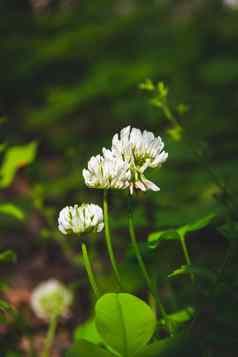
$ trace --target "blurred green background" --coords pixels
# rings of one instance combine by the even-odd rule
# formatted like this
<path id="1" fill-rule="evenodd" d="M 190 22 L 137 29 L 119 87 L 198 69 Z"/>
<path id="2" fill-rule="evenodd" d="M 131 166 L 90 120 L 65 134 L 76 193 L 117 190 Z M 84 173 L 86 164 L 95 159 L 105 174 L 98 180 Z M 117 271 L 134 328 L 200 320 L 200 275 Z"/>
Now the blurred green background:
<path id="1" fill-rule="evenodd" d="M 90 307 L 85 275 L 77 272 L 81 257 L 71 257 L 78 251 L 77 242 L 68 247 L 57 232 L 57 214 L 64 205 L 88 201 L 101 203 L 102 193 L 85 187 L 82 176 L 82 170 L 92 155 L 99 153 L 102 147 L 109 147 L 112 135 L 128 125 L 151 131 L 163 138 L 170 157 L 162 168 L 151 172 L 150 177 L 162 190 L 158 193 L 139 194 L 135 200 L 135 220 L 145 257 L 159 276 L 170 272 L 183 262 L 177 246 L 166 242 L 157 253 L 151 252 L 145 244 L 148 232 L 183 225 L 212 213 L 218 214 L 218 225 L 225 223 L 227 216 L 236 223 L 237 213 L 232 202 L 237 192 L 238 169 L 237 163 L 238 135 L 237 117 L 238 107 L 238 9 L 222 1 L 122 0 L 93 0 L 2 0 L 0 4 L 0 78 L 1 142 L 6 145 L 2 153 L 2 164 L 8 147 L 36 142 L 35 160 L 19 159 L 14 180 L 1 185 L 0 198 L 2 203 L 14 203 L 24 214 L 24 221 L 15 221 L 8 214 L 0 221 L 1 249 L 13 249 L 17 255 L 17 265 L 1 267 L 4 276 L 9 272 L 12 286 L 29 289 L 41 280 L 54 276 L 76 284 L 82 296 L 77 303 L 77 322 L 86 318 Z M 111 219 L 117 256 L 124 265 L 135 265 L 127 236 L 126 193 L 115 192 L 111 196 Z M 195 239 L 189 246 L 193 259 L 216 268 L 221 262 L 228 243 L 214 227 L 201 233 L 201 239 Z M 172 127 L 161 110 L 150 104 L 150 94 L 140 90 L 138 85 L 150 77 L 154 82 L 163 81 L 169 88 L 168 100 L 185 131 L 178 140 L 171 133 Z M 110 286 L 109 271 L 102 238 L 95 243 L 106 264 L 96 265 L 103 284 Z M 144 291 L 138 278 L 129 274 L 130 268 L 126 274 L 131 291 Z M 184 304 L 183 283 L 178 287 L 178 302 Z M 189 110 L 181 114 L 176 109 L 180 103 L 185 103 Z M 217 346 L 210 342 L 211 348 L 206 356 L 214 356 Z M 225 329 L 231 336 L 231 327 L 225 324 L 220 333 L 224 336 Z M 174 298 L 168 297 L 168 308 L 173 311 Z M 233 343 L 232 338 L 224 343 L 224 352 Z M 221 303 L 234 305 L 225 296 Z M 221 356 L 232 356 L 233 351 L 223 355 L 221 347 Z M 164 296 L 170 291 L 165 283 Z M 25 167 L 26 161 L 33 161 L 30 165 Z"/>

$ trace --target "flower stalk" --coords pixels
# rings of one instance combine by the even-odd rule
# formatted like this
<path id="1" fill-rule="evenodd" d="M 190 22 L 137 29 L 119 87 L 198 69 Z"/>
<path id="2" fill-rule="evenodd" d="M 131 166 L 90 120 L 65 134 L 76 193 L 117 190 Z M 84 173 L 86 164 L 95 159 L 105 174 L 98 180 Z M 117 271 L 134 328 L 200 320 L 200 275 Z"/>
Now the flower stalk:
<path id="1" fill-rule="evenodd" d="M 132 244 L 133 247 L 135 252 L 138 263 L 139 266 L 143 276 L 150 291 L 155 300 L 156 304 L 157 304 L 160 311 L 162 317 L 165 321 L 169 330 L 170 330 L 170 323 L 169 325 L 167 314 L 154 285 L 150 277 L 142 257 L 136 237 L 133 219 L 132 211 L 130 201 L 129 199 L 129 206 L 128 204 L 129 212 L 128 219 L 129 227 L 129 231 Z"/>
<path id="2" fill-rule="evenodd" d="M 182 235 L 180 237 L 180 241 L 182 249 L 185 259 L 187 265 L 190 266 L 192 265 L 191 260 L 188 249 L 186 244 L 185 237 L 186 236 Z M 190 274 L 191 280 L 194 284 L 194 274 L 191 272 Z"/>
<path id="3" fill-rule="evenodd" d="M 84 243 L 82 243 L 81 249 L 82 247 L 82 252 L 84 264 L 85 269 L 87 273 L 89 282 L 96 297 L 97 298 L 101 297 L 100 296 L 99 290 L 97 286 L 96 279 L 95 279 L 91 264 L 88 253 L 86 244 Z"/>
<path id="4" fill-rule="evenodd" d="M 118 284 L 121 289 L 121 280 L 120 275 L 115 256 L 112 244 L 112 242 L 109 224 L 109 220 L 108 201 L 108 191 L 104 189 L 103 204 L 104 223 L 105 227 L 105 237 L 107 249 L 108 253 L 115 276 Z"/>
<path id="5" fill-rule="evenodd" d="M 45 344 L 44 349 L 42 353 L 41 357 L 50 357 L 51 353 L 50 353 L 53 342 L 55 337 L 58 320 L 58 315 L 55 315 L 50 319 L 48 332 L 45 340 Z"/>

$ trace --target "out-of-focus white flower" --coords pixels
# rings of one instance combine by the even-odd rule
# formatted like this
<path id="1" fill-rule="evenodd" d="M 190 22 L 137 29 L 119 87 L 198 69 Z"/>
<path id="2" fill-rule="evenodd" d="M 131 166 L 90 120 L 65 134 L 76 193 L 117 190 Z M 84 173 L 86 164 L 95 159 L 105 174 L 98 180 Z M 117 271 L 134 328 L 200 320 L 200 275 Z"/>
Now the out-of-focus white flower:
<path id="1" fill-rule="evenodd" d="M 64 235 L 73 233 L 78 234 L 92 232 L 98 232 L 102 231 L 104 227 L 103 214 L 102 208 L 100 206 L 93 204 L 85 204 L 85 203 L 80 206 L 76 205 L 72 206 L 67 206 L 60 211 L 58 219 L 58 228 Z"/>
<path id="2" fill-rule="evenodd" d="M 31 298 L 31 306 L 37 317 L 47 320 L 57 316 L 66 317 L 69 311 L 69 309 L 73 301 L 73 296 L 71 291 L 67 288 L 60 282 L 54 279 L 51 279 L 38 285 L 33 291 Z"/>
<path id="3" fill-rule="evenodd" d="M 121 130 L 120 134 L 115 134 L 112 141 L 112 154 L 116 157 L 129 163 L 131 173 L 130 188 L 130 192 L 133 193 L 134 188 L 144 191 L 149 190 L 158 191 L 159 187 L 145 178 L 144 173 L 147 168 L 152 168 L 159 167 L 167 160 L 168 154 L 163 150 L 164 144 L 160 137 L 155 137 L 153 133 L 145 130 L 143 132 L 140 130 L 129 126 Z"/>
<path id="4" fill-rule="evenodd" d="M 111 151 L 104 148 L 103 151 L 103 155 L 94 156 L 89 160 L 88 164 L 88 168 L 83 170 L 83 175 L 85 182 L 87 186 L 92 188 L 109 189 L 126 189 L 129 185 L 131 178 L 131 174 L 129 164 L 128 162 L 119 157 L 115 157 Z"/>
<path id="5" fill-rule="evenodd" d="M 229 7 L 234 9 L 238 9 L 238 0 L 223 0 L 224 4 Z"/>

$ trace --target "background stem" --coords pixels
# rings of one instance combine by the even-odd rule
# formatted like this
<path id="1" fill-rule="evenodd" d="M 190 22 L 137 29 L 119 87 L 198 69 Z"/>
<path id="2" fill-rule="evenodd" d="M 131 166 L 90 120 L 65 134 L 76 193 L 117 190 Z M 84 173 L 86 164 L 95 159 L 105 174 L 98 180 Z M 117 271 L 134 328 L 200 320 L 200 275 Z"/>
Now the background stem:
<path id="1" fill-rule="evenodd" d="M 112 241 L 110 232 L 109 221 L 108 201 L 108 191 L 104 189 L 103 208 L 104 214 L 105 234 L 106 243 L 109 256 L 114 273 L 119 286 L 121 289 L 121 280 L 118 268 L 116 261 L 115 256 L 112 245 Z"/>
<path id="2" fill-rule="evenodd" d="M 48 332 L 45 340 L 45 344 L 43 352 L 41 356 L 42 357 L 50 357 L 50 350 L 54 340 L 57 326 L 58 318 L 58 316 L 55 316 L 50 320 Z"/>
<path id="3" fill-rule="evenodd" d="M 185 259 L 185 260 L 187 264 L 187 265 L 191 266 L 191 260 L 188 250 L 186 243 L 185 238 L 184 236 L 181 236 L 180 239 L 181 244 Z M 190 274 L 192 282 L 194 282 L 194 275 L 191 271 L 191 274 Z"/>
<path id="4" fill-rule="evenodd" d="M 134 226 L 131 209 L 129 206 L 129 231 L 132 244 L 133 247 L 135 252 L 138 263 L 144 278 L 150 291 L 154 298 L 156 303 L 157 304 L 160 311 L 161 315 L 164 319 L 169 330 L 171 333 L 171 328 L 170 323 L 169 323 L 167 314 L 158 294 L 155 288 L 147 270 L 141 254 L 140 251 L 139 246 L 137 242 Z"/>
<path id="5" fill-rule="evenodd" d="M 82 243 L 82 252 L 84 264 L 88 277 L 88 279 L 95 295 L 97 299 L 100 295 L 94 275 L 90 261 L 87 250 L 87 247 L 85 243 Z"/>

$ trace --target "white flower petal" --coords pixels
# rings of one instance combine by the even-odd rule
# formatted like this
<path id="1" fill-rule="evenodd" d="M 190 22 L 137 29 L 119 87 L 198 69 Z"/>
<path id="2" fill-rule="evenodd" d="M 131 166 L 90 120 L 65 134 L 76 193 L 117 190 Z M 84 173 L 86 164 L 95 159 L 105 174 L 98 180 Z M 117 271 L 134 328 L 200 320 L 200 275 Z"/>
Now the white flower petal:
<path id="1" fill-rule="evenodd" d="M 59 230 L 64 234 L 73 234 L 71 233 L 79 234 L 86 233 L 84 232 L 101 231 L 103 228 L 103 212 L 101 207 L 97 205 L 93 204 L 83 204 L 80 206 L 76 205 L 68 207 L 63 208 L 60 212 L 58 220 L 59 224 L 58 225 Z"/>
<path id="2" fill-rule="evenodd" d="M 58 281 L 54 279 L 51 279 L 38 285 L 33 291 L 31 298 L 31 306 L 33 310 L 38 317 L 46 320 L 50 320 L 54 316 L 56 315 L 65 317 L 68 313 L 71 305 L 73 301 L 73 296 L 70 290 L 66 288 L 63 284 Z"/>
<path id="3" fill-rule="evenodd" d="M 167 160 L 168 154 L 163 150 L 164 144 L 160 137 L 155 137 L 153 133 L 145 130 L 143 132 L 139 129 L 128 126 L 121 130 L 119 134 L 115 134 L 112 141 L 112 147 L 111 152 L 117 160 L 122 160 L 127 162 L 129 166 L 131 175 L 127 179 L 128 181 L 125 187 L 129 187 L 131 195 L 133 192 L 133 187 L 144 191 L 149 190 L 158 191 L 160 188 L 150 181 L 144 178 L 143 174 L 147 168 L 154 168 L 159 167 Z M 116 181 L 114 177 L 114 186 Z"/>

